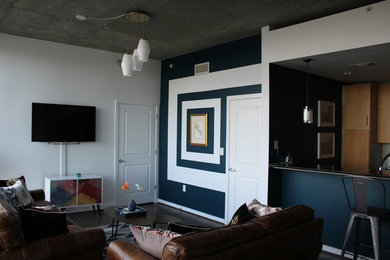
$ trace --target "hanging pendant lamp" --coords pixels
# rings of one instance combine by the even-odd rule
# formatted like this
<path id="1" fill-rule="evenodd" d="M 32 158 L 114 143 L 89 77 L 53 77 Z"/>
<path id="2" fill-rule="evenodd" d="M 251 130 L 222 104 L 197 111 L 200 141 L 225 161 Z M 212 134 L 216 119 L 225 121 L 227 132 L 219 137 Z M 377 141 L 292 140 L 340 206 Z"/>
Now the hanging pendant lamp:
<path id="1" fill-rule="evenodd" d="M 308 66 L 312 59 L 305 59 L 303 60 L 306 64 L 306 105 L 303 111 L 303 122 L 306 124 L 312 124 L 313 122 L 313 109 L 309 107 L 308 103 L 308 99 L 309 77 Z"/>
<path id="2" fill-rule="evenodd" d="M 140 62 L 138 51 L 137 49 L 134 49 L 133 54 L 133 67 L 134 71 L 141 71 L 143 66 L 143 62 L 141 60 Z"/>
<path id="3" fill-rule="evenodd" d="M 124 76 L 132 76 L 133 72 L 134 64 L 132 55 L 128 53 L 124 53 L 121 64 L 122 72 Z"/>
<path id="4" fill-rule="evenodd" d="M 150 47 L 148 39 L 140 38 L 137 48 L 139 57 L 139 60 L 143 62 L 147 62 L 150 52 Z"/>

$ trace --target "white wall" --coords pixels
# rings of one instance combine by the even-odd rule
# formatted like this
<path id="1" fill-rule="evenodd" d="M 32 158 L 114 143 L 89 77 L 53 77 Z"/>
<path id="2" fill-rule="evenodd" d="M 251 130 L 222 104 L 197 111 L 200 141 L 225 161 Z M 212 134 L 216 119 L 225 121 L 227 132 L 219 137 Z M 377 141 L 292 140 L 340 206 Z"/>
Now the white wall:
<path id="1" fill-rule="evenodd" d="M 0 179 L 24 175 L 29 189 L 44 188 L 44 176 L 59 175 L 60 165 L 60 145 L 50 145 L 46 143 L 31 142 L 31 102 L 40 102 L 85 105 L 96 106 L 96 142 L 68 146 L 68 161 L 67 165 L 68 175 L 80 172 L 87 174 L 96 174 L 104 176 L 104 203 L 114 203 L 114 116 L 115 100 L 143 103 L 159 103 L 160 95 L 160 61 L 152 60 L 145 64 L 142 72 L 135 72 L 131 78 L 122 76 L 120 68 L 116 65 L 116 61 L 122 54 L 14 36 L 0 33 Z"/>

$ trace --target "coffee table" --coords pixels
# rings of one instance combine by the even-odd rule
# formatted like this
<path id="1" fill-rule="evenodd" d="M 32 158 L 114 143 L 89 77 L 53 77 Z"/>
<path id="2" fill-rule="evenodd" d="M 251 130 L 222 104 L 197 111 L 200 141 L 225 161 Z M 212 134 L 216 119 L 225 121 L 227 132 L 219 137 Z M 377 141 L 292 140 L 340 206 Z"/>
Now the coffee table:
<path id="1" fill-rule="evenodd" d="M 112 218 L 112 234 L 113 234 L 115 239 L 116 239 L 118 228 L 119 222 L 123 222 L 132 225 L 150 226 L 155 227 L 157 223 L 162 223 L 164 224 L 170 222 L 174 222 L 179 223 L 182 221 L 179 218 L 165 214 L 156 212 L 152 210 L 147 212 L 146 216 L 137 216 L 126 218 L 116 214 L 115 212 L 115 208 L 120 208 L 120 206 L 116 206 L 118 207 L 113 207 L 105 208 L 104 211 L 105 214 Z M 114 225 L 115 227 L 115 234 L 114 231 Z"/>

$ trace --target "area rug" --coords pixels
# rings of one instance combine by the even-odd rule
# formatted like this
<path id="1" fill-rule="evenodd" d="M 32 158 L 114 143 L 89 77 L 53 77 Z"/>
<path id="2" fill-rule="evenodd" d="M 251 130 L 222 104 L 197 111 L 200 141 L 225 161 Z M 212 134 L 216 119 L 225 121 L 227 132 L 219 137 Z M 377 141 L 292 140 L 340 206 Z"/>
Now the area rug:
<path id="1" fill-rule="evenodd" d="M 128 224 L 124 223 L 119 223 L 117 235 L 116 239 L 125 239 L 137 246 L 138 246 L 136 241 L 135 241 Z M 111 225 L 97 227 L 104 230 L 106 237 L 106 245 L 103 251 L 103 253 L 104 259 L 108 259 L 107 256 L 107 248 L 109 244 L 115 240 L 114 235 L 113 233 L 112 235 L 112 225 L 110 224 Z M 114 228 L 114 233 L 115 231 L 115 226 Z"/>

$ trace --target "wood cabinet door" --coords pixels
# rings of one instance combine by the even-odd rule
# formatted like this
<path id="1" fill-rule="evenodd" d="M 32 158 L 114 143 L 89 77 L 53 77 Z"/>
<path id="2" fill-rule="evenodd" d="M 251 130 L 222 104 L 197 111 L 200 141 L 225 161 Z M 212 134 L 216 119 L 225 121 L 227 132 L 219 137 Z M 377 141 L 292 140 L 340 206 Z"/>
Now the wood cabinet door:
<path id="1" fill-rule="evenodd" d="M 367 83 L 368 84 L 363 84 L 347 85 L 343 86 L 343 127 L 370 127 L 370 114 L 371 84 Z"/>
<path id="2" fill-rule="evenodd" d="M 377 142 L 382 143 L 390 143 L 390 84 L 384 84 L 386 85 L 382 85 L 378 86 L 378 103 L 377 110 L 378 108 L 377 115 Z"/>
<path id="3" fill-rule="evenodd" d="M 343 171 L 366 171 L 369 169 L 370 159 L 370 130 L 366 129 L 343 129 Z"/>

